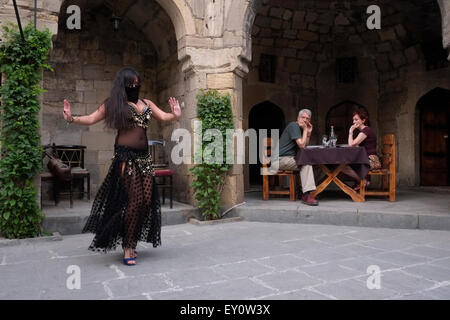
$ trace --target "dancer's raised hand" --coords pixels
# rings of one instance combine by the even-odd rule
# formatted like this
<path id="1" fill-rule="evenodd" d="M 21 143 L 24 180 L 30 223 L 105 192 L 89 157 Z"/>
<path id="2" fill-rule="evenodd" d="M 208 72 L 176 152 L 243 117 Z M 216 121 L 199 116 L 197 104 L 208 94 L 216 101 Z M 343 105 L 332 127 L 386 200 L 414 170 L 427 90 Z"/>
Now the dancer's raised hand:
<path id="1" fill-rule="evenodd" d="M 170 97 L 169 99 L 169 103 L 171 108 L 172 114 L 174 114 L 177 119 L 181 116 L 181 109 L 179 103 L 177 99 L 173 97 Z"/>
<path id="2" fill-rule="evenodd" d="M 71 113 L 71 107 L 69 102 L 65 99 L 64 100 L 64 105 L 63 116 L 66 121 L 71 122 L 73 119 Z"/>

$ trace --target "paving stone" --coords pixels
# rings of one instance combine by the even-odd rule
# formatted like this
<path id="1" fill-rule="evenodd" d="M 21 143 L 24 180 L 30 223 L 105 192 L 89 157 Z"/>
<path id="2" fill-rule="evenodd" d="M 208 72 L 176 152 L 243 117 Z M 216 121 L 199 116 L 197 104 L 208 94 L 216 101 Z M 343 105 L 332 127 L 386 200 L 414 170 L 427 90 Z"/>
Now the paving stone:
<path id="1" fill-rule="evenodd" d="M 400 252 L 388 252 L 384 253 L 372 255 L 372 257 L 385 261 L 401 266 L 405 266 L 428 262 L 431 259 L 427 258 L 413 255 Z"/>
<path id="2" fill-rule="evenodd" d="M 351 244 L 337 247 L 336 249 L 339 253 L 352 255 L 353 257 L 357 256 L 361 257 L 383 252 L 383 250 L 374 248 L 367 246 L 363 243 L 361 244 Z"/>
<path id="3" fill-rule="evenodd" d="M 255 261 L 244 261 L 242 262 L 234 263 L 218 266 L 213 269 L 220 274 L 225 276 L 228 278 L 232 279 L 244 277 L 253 277 L 273 271 L 272 269 L 264 266 Z"/>
<path id="4" fill-rule="evenodd" d="M 208 289 L 210 288 L 206 286 L 196 286 L 198 287 L 186 288 L 179 288 L 172 290 L 158 292 L 154 292 L 148 296 L 153 300 L 200 300 L 198 299 L 207 300 L 212 300 L 216 299 L 216 295 Z"/>
<path id="5" fill-rule="evenodd" d="M 353 238 L 349 237 L 346 235 L 332 235 L 330 236 L 326 236 L 318 237 L 314 238 L 319 241 L 327 243 L 334 246 L 339 245 L 343 245 L 358 242 L 358 240 L 356 240 Z"/>
<path id="6" fill-rule="evenodd" d="M 294 238 L 294 239 L 285 240 L 280 244 L 284 247 L 288 248 L 293 251 L 300 252 L 306 250 L 316 249 L 318 250 L 331 247 L 331 245 L 326 243 L 322 242 L 312 239 L 299 239 Z"/>
<path id="7" fill-rule="evenodd" d="M 61 295 L 65 297 L 64 299 L 71 300 L 93 300 L 108 299 L 109 296 L 101 283 L 90 283 L 85 285 L 81 285 L 80 289 L 69 289 L 65 286 L 60 286 L 56 288 L 51 288 L 42 290 L 40 294 L 39 299 L 46 300 L 51 300 L 60 299 Z"/>
<path id="8" fill-rule="evenodd" d="M 402 269 L 407 273 L 415 275 L 419 277 L 424 277 L 424 278 L 429 280 L 441 282 L 446 281 L 450 281 L 450 273 L 448 269 L 432 265 L 426 264 L 422 265 L 421 265 L 409 267 Z"/>
<path id="9" fill-rule="evenodd" d="M 396 238 L 392 238 L 388 239 L 379 239 L 367 241 L 364 242 L 363 245 L 366 246 L 379 249 L 386 250 L 399 250 L 409 248 L 413 246 L 410 242 L 394 239 Z"/>
<path id="10" fill-rule="evenodd" d="M 208 292 L 208 294 L 211 294 L 214 299 L 248 299 L 253 297 L 262 296 L 270 294 L 275 291 L 254 282 L 248 279 L 239 279 L 237 280 L 230 280 L 213 284 L 209 284 L 204 286 Z"/>
<path id="11" fill-rule="evenodd" d="M 385 287 L 401 294 L 411 294 L 418 291 L 422 291 L 429 288 L 430 288 L 436 283 L 425 279 L 412 276 L 405 273 L 401 271 L 393 270 L 395 271 L 381 272 L 381 279 L 380 283 L 381 287 Z"/>
<path id="12" fill-rule="evenodd" d="M 340 261 L 336 262 L 338 265 L 349 268 L 353 269 L 359 272 L 363 275 L 369 276 L 367 269 L 371 266 L 378 266 L 381 271 L 394 269 L 398 269 L 399 266 L 371 257 L 357 257 L 359 258 L 354 258 Z"/>
<path id="13" fill-rule="evenodd" d="M 146 295 L 142 294 L 139 294 L 141 295 L 135 295 L 127 297 L 125 297 L 109 298 L 106 300 L 149 300 L 149 299 Z"/>
<path id="14" fill-rule="evenodd" d="M 446 285 L 446 286 L 439 287 L 434 289 L 423 292 L 423 294 L 430 297 L 434 299 L 444 299 L 449 300 L 450 298 L 450 285 Z"/>
<path id="15" fill-rule="evenodd" d="M 406 250 L 403 251 L 403 252 L 421 256 L 423 256 L 431 258 L 439 258 L 450 257 L 450 250 L 445 250 L 431 247 L 427 246 L 416 246 L 410 249 Z"/>
<path id="16" fill-rule="evenodd" d="M 296 268 L 300 266 L 312 264 L 306 260 L 292 254 L 286 254 L 282 255 L 267 257 L 256 260 L 261 264 L 277 270 L 278 271 L 284 271 L 288 269 Z"/>
<path id="17" fill-rule="evenodd" d="M 314 278 L 303 272 L 290 270 L 283 272 L 276 272 L 271 274 L 258 277 L 257 279 L 261 281 L 272 288 L 276 289 L 280 291 L 287 291 L 300 289 L 319 284 L 324 282 L 320 280 L 315 278 Z"/>
<path id="18" fill-rule="evenodd" d="M 305 289 L 300 289 L 302 290 L 291 291 L 293 292 L 283 293 L 279 294 L 261 298 L 261 300 L 330 300 L 330 298 L 316 292 Z"/>
<path id="19" fill-rule="evenodd" d="M 391 298 L 394 300 L 430 300 L 434 299 L 433 297 L 422 293 L 416 293 L 412 294 L 410 294 L 402 295 L 397 297 Z"/>
<path id="20" fill-rule="evenodd" d="M 319 251 L 315 249 L 306 250 L 301 252 L 297 254 L 297 256 L 311 262 L 311 263 L 316 264 L 346 259 L 355 255 L 348 253 L 346 254 L 339 251 L 339 248 L 327 248 Z"/>
<path id="21" fill-rule="evenodd" d="M 366 283 L 362 281 L 359 281 L 354 279 L 350 279 L 336 283 L 329 283 L 322 285 L 314 287 L 314 289 L 326 295 L 331 296 L 337 299 L 348 300 L 376 300 L 387 299 L 395 296 L 396 292 L 386 288 L 376 289 L 368 289 Z"/>
<path id="22" fill-rule="evenodd" d="M 434 260 L 429 264 L 434 265 L 450 269 L 450 258 L 446 258 L 444 259 Z"/>
<path id="23" fill-rule="evenodd" d="M 183 288 L 191 286 L 200 285 L 207 283 L 219 281 L 228 279 L 224 276 L 214 268 L 210 267 L 208 268 L 190 269 L 186 269 L 184 273 L 180 273 L 179 271 L 174 272 L 166 273 L 167 279 L 168 277 L 174 286 Z"/>
<path id="24" fill-rule="evenodd" d="M 163 278 L 159 276 L 151 275 L 141 276 L 129 278 L 120 279 L 108 281 L 106 285 L 111 291 L 113 297 L 125 297 L 129 296 L 136 295 L 136 293 L 150 293 L 155 291 L 159 291 L 166 290 L 174 286 L 169 283 L 165 282 Z"/>
<path id="25" fill-rule="evenodd" d="M 448 299 L 448 287 L 450 271 L 450 257 L 440 258 L 448 253 L 450 232 L 446 231 L 383 229 L 306 224 L 287 224 L 243 221 L 228 224 L 206 226 L 178 225 L 162 227 L 163 245 L 155 249 L 149 244 L 139 242 L 137 266 L 123 266 L 121 249 L 106 254 L 94 253 L 86 249 L 92 240 L 92 234 L 64 236 L 62 241 L 21 244 L 0 248 L 0 299 L 179 299 L 306 299 L 396 299 L 413 298 Z M 382 271 L 388 271 L 381 279 L 389 282 L 380 290 L 368 290 L 366 282 L 368 278 L 367 269 L 368 265 L 378 265 Z M 81 275 L 81 291 L 68 290 L 66 281 L 71 275 L 66 268 L 72 265 L 80 266 Z M 327 263 L 311 264 L 310 259 L 315 259 Z M 356 241 L 347 243 L 347 237 Z"/>
<path id="26" fill-rule="evenodd" d="M 358 231 L 359 227 L 358 229 L 346 235 L 349 237 L 364 241 L 383 239 L 389 238 L 393 236 L 398 235 L 398 233 L 394 233 L 390 232 L 385 229 L 377 228 L 362 228 Z"/>
<path id="27" fill-rule="evenodd" d="M 427 244 L 431 247 L 438 248 L 446 250 L 450 249 L 450 242 L 447 238 L 447 240 L 441 241 L 437 241 Z"/>
<path id="28" fill-rule="evenodd" d="M 316 265 L 301 267 L 298 269 L 315 278 L 326 281 L 337 281 L 351 278 L 356 277 L 361 275 L 360 272 L 353 269 L 344 267 L 336 264 L 337 263 L 328 263 L 324 264 Z"/>

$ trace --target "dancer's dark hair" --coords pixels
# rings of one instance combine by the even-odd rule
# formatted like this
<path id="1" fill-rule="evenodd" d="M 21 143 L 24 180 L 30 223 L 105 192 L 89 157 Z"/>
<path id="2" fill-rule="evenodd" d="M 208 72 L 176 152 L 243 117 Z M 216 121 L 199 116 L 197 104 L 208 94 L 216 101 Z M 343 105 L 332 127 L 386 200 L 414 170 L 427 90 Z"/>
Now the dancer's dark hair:
<path id="1" fill-rule="evenodd" d="M 129 129 L 132 123 L 130 120 L 131 116 L 130 109 L 127 104 L 127 96 L 125 87 L 133 84 L 136 78 L 138 79 L 138 83 L 140 86 L 141 80 L 139 74 L 136 70 L 130 67 L 126 67 L 117 72 L 109 98 L 105 100 L 105 122 L 107 127 L 120 130 L 121 129 Z"/>

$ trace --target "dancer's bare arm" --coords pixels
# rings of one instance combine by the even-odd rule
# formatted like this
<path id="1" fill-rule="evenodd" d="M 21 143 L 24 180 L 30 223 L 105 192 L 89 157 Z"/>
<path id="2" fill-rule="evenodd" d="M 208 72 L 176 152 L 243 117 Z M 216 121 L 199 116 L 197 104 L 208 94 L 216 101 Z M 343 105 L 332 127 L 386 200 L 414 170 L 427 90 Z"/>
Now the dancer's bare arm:
<path id="1" fill-rule="evenodd" d="M 65 99 L 64 100 L 64 107 L 63 116 L 65 120 L 69 122 L 74 124 L 87 125 L 92 125 L 104 119 L 105 117 L 105 105 L 103 104 L 99 107 L 92 113 L 88 115 L 82 116 L 72 116 L 71 111 L 70 103 Z"/>

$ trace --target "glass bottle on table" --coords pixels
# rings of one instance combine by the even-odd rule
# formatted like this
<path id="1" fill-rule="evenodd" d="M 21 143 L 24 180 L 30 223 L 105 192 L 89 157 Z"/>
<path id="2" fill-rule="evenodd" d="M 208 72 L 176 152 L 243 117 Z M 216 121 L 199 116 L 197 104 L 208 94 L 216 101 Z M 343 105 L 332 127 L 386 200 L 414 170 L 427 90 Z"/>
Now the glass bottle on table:
<path id="1" fill-rule="evenodd" d="M 330 138 L 330 142 L 329 140 L 330 147 L 336 147 L 336 144 L 337 138 L 334 131 L 334 127 L 335 126 L 331 125 Z"/>

